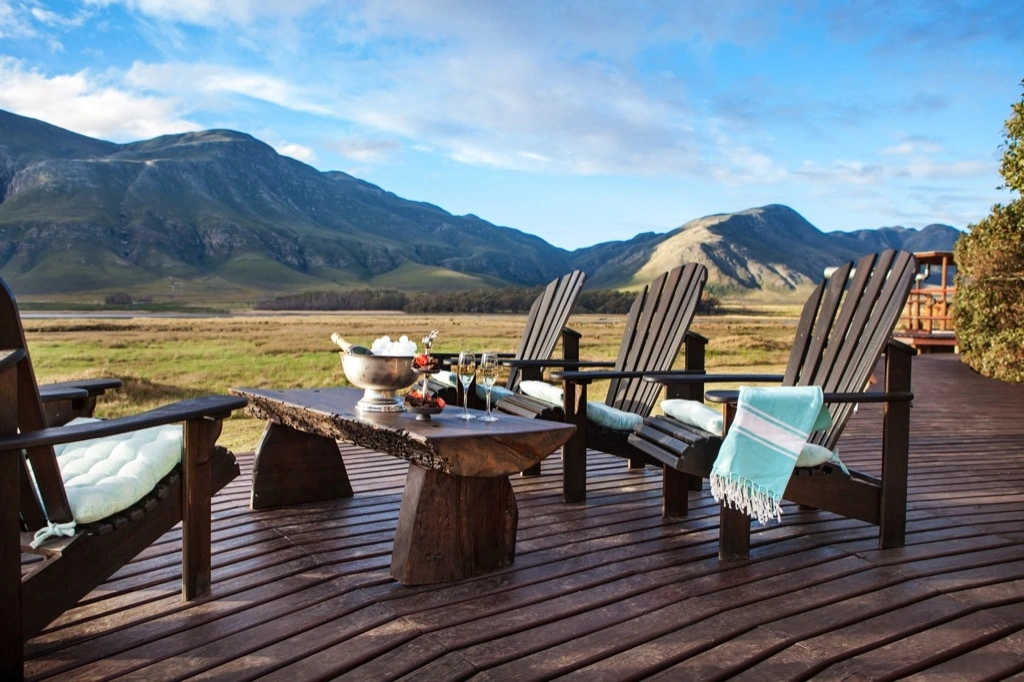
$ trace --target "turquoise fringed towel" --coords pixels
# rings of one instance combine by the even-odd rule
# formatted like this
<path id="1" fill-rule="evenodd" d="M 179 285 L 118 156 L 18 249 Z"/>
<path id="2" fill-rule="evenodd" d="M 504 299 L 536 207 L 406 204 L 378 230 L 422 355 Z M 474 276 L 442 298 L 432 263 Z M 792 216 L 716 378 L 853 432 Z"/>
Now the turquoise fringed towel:
<path id="1" fill-rule="evenodd" d="M 736 415 L 722 443 L 710 477 L 711 492 L 716 500 L 766 524 L 770 518 L 781 519 L 781 499 L 803 445 L 812 431 L 829 427 L 831 418 L 823 403 L 822 389 L 813 387 L 740 388 Z"/>

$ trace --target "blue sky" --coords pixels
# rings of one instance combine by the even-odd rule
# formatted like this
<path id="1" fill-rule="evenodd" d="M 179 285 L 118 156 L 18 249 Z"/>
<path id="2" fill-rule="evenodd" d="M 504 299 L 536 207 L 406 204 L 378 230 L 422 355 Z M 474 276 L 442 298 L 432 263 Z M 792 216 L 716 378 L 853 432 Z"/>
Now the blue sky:
<path id="1" fill-rule="evenodd" d="M 900 1 L 882 2 L 777 2 L 769 0 L 538 0 L 86 0 L 82 2 L 0 0 L 0 108 L 118 143 L 198 129 L 228 128 L 246 132 L 321 170 L 343 170 L 402 196 L 538 235 L 558 247 L 573 248 L 672 229 L 694 218 L 775 203 L 787 204 L 824 231 L 945 223 L 962 228 L 988 214 L 991 204 L 1011 200 L 998 174 L 1002 128 L 1024 80 L 1024 14 L 1015 2 Z"/>

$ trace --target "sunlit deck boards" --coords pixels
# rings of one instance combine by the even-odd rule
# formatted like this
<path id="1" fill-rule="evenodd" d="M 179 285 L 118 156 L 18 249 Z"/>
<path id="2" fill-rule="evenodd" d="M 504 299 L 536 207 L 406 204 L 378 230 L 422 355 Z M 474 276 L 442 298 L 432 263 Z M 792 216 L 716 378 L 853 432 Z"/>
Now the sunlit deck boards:
<path id="1" fill-rule="evenodd" d="M 1024 672 L 1024 389 L 977 378 L 951 355 L 915 359 L 908 536 L 905 549 L 878 551 L 877 528 L 824 513 L 788 508 L 783 524 L 754 530 L 751 562 L 721 565 L 716 558 L 717 510 L 706 491 L 690 503 L 695 509 L 686 520 L 666 521 L 660 517 L 660 473 L 628 473 L 620 459 L 591 455 L 586 505 L 563 505 L 558 461 L 548 462 L 540 479 L 513 479 L 520 508 L 518 555 L 514 566 L 479 578 L 445 586 L 407 588 L 390 580 L 387 572 L 406 465 L 391 457 L 350 449 L 344 454 L 357 496 L 345 501 L 255 513 L 247 509 L 250 456 L 242 455 L 243 474 L 214 500 L 214 591 L 211 597 L 184 605 L 179 596 L 179 535 L 172 532 L 27 646 L 27 675 L 81 680 L 125 675 L 139 679 L 313 679 L 342 675 L 357 679 L 544 679 L 562 675 L 585 679 L 632 679 L 662 674 L 668 679 L 880 678 L 917 673 L 925 679 L 978 679 Z M 874 406 L 863 406 L 840 445 L 842 458 L 870 472 L 877 431 L 864 423 L 878 415 Z"/>

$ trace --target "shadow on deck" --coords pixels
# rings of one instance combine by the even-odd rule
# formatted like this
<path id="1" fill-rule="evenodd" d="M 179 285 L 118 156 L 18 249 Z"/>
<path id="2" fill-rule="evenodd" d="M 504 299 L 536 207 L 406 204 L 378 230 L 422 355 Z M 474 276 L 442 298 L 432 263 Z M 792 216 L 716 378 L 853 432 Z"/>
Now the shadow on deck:
<path id="1" fill-rule="evenodd" d="M 594 452 L 589 458 L 588 502 L 581 505 L 563 505 L 557 454 L 538 479 L 513 478 L 521 512 L 517 559 L 510 568 L 447 586 L 405 587 L 389 579 L 388 567 L 406 466 L 394 458 L 353 448 L 343 450 L 356 495 L 348 500 L 263 512 L 248 510 L 251 455 L 239 456 L 244 473 L 214 499 L 214 594 L 191 603 L 180 602 L 180 534 L 174 530 L 26 645 L 26 675 L 33 678 L 96 679 L 127 675 L 143 679 L 316 679 L 343 675 L 352 679 L 546 679 L 566 674 L 583 679 L 719 679 L 892 678 L 917 674 L 923 679 L 983 679 L 1024 673 L 1024 388 L 979 378 L 950 355 L 915 358 L 907 544 L 903 549 L 879 551 L 875 526 L 788 506 L 782 524 L 754 529 L 750 562 L 722 564 L 717 560 L 717 507 L 706 490 L 693 494 L 689 518 L 665 521 L 660 515 L 660 471 L 628 472 L 622 460 Z M 878 406 L 863 405 L 840 443 L 840 456 L 856 468 L 877 474 Z"/>

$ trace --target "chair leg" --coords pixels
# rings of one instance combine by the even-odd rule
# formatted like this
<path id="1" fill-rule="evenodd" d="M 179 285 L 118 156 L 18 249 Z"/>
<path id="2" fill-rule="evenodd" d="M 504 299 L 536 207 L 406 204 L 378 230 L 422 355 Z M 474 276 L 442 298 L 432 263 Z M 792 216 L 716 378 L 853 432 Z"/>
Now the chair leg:
<path id="1" fill-rule="evenodd" d="M 587 385 L 564 382 L 563 406 L 566 422 L 575 424 L 577 432 L 562 446 L 563 478 L 563 500 L 568 503 L 586 501 L 586 411 Z"/>
<path id="2" fill-rule="evenodd" d="M 691 476 L 663 464 L 663 504 L 662 513 L 663 517 L 676 516 L 686 516 L 688 512 L 688 494 L 691 487 Z"/>
<path id="3" fill-rule="evenodd" d="M 908 472 L 909 466 L 909 441 L 910 403 L 904 402 L 885 403 L 883 415 L 882 480 L 879 538 L 879 546 L 883 549 L 905 546 L 905 538 Z M 911 354 L 894 344 L 890 344 L 885 355 L 885 391 L 898 392 L 911 390 Z"/>
<path id="4" fill-rule="evenodd" d="M 182 501 L 182 590 L 185 601 L 210 591 L 211 586 L 211 512 L 212 482 L 210 456 L 221 430 L 221 420 L 207 419 L 197 419 L 186 422 L 184 430 Z"/>
<path id="5" fill-rule="evenodd" d="M 586 501 L 586 445 L 584 440 L 576 433 L 562 446 L 563 480 L 563 500 L 568 503 Z"/>
<path id="6" fill-rule="evenodd" d="M 539 461 L 537 464 L 521 472 L 521 477 L 531 477 L 540 476 L 542 472 L 541 469 L 541 464 Z"/>
<path id="7" fill-rule="evenodd" d="M 719 556 L 720 560 L 744 560 L 749 558 L 750 537 L 750 518 L 746 514 L 722 504 L 720 508 L 720 523 Z"/>

